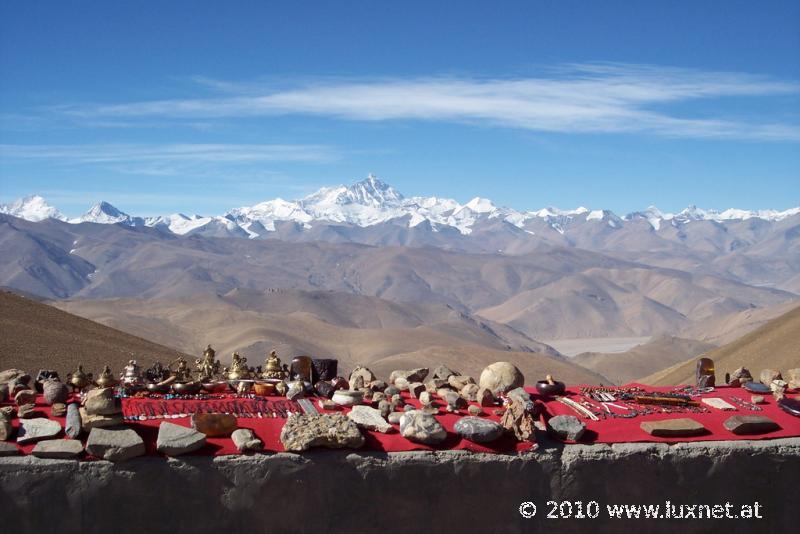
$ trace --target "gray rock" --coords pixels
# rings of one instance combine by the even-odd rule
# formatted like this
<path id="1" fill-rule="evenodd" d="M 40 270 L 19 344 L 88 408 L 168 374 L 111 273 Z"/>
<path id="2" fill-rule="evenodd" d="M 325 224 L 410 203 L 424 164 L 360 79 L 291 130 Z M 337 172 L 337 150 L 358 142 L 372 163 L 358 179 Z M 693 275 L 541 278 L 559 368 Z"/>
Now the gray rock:
<path id="1" fill-rule="evenodd" d="M 551 418 L 548 422 L 548 430 L 553 434 L 562 440 L 575 441 L 579 441 L 585 431 L 586 425 L 576 417 L 571 415 L 559 415 Z"/>
<path id="2" fill-rule="evenodd" d="M 58 380 L 54 380 L 46 380 L 43 385 L 43 395 L 45 403 L 49 405 L 52 405 L 56 403 L 64 403 L 67 399 L 69 395 L 69 388 L 63 383 Z"/>
<path id="3" fill-rule="evenodd" d="M 259 452 L 263 450 L 264 446 L 263 442 L 255 436 L 254 432 L 251 429 L 241 428 L 234 431 L 231 435 L 231 437 L 235 445 L 240 452 L 245 452 L 250 451 L 255 452 Z"/>
<path id="4" fill-rule="evenodd" d="M 166 422 L 162 422 L 159 427 L 157 439 L 157 450 L 169 456 L 177 456 L 195 451 L 203 447 L 206 442 L 206 438 L 205 434 L 191 428 L 186 427 Z"/>
<path id="5" fill-rule="evenodd" d="M 667 437 L 677 437 L 701 435 L 706 433 L 707 431 L 701 423 L 689 418 L 675 418 L 666 420 L 652 421 L 647 421 L 640 423 L 640 428 L 644 431 L 654 436 Z"/>
<path id="6" fill-rule="evenodd" d="M 773 381 L 782 379 L 781 371 L 774 369 L 763 369 L 760 374 L 760 381 L 763 385 L 770 386 Z"/>
<path id="7" fill-rule="evenodd" d="M 362 405 L 355 406 L 347 413 L 347 417 L 357 424 L 358 427 L 383 433 L 389 432 L 392 428 L 390 424 L 386 422 L 379 410 L 367 406 Z"/>
<path id="8" fill-rule="evenodd" d="M 467 401 L 456 392 L 454 391 L 447 391 L 443 397 L 443 399 L 447 404 L 448 407 L 455 411 L 462 409 L 466 409 L 468 405 Z"/>
<path id="9" fill-rule="evenodd" d="M 459 374 L 451 369 L 445 365 L 439 365 L 433 370 L 432 377 L 434 379 L 441 379 L 446 381 L 450 376 Z"/>
<path id="10" fill-rule="evenodd" d="M 387 419 L 389 423 L 394 424 L 399 424 L 400 420 L 404 414 L 404 412 L 392 412 L 388 415 Z"/>
<path id="11" fill-rule="evenodd" d="M 419 398 L 421 404 L 424 405 L 430 405 L 432 402 L 432 398 L 430 393 L 426 390 L 427 391 L 422 392 L 418 398 Z"/>
<path id="12" fill-rule="evenodd" d="M 466 384 L 460 391 L 461 396 L 470 401 L 477 401 L 477 394 L 480 389 L 477 384 Z"/>
<path id="13" fill-rule="evenodd" d="M 392 385 L 391 385 L 386 388 L 385 388 L 384 392 L 387 397 L 391 397 L 396 394 L 400 394 L 400 390 L 396 387 Z"/>
<path id="14" fill-rule="evenodd" d="M 0 418 L 0 441 L 5 441 L 10 439 L 13 434 L 13 427 L 11 423 L 10 419 L 4 418 Z"/>
<path id="15" fill-rule="evenodd" d="M 350 375 L 348 381 L 351 389 L 357 389 L 366 386 L 377 379 L 375 376 L 368 368 L 361 366 L 357 366 Z"/>
<path id="16" fill-rule="evenodd" d="M 438 407 L 433 405 L 425 405 L 427 406 L 423 406 L 420 410 L 424 413 L 432 415 L 439 415 L 440 411 Z"/>
<path id="17" fill-rule="evenodd" d="M 781 428 L 776 422 L 766 416 L 756 415 L 736 415 L 727 419 L 724 423 L 724 427 L 735 434 L 740 435 L 746 435 L 761 434 L 771 432 Z"/>
<path id="18" fill-rule="evenodd" d="M 122 412 L 121 399 L 114 396 L 113 388 L 102 388 L 92 390 L 87 393 L 84 402 L 84 408 L 87 415 L 114 415 Z"/>
<path id="19" fill-rule="evenodd" d="M 92 415 L 87 413 L 85 407 L 80 407 L 79 411 L 83 430 L 88 432 L 95 428 L 105 428 L 122 425 L 124 421 L 123 415 L 120 413 L 112 415 Z"/>
<path id="20" fill-rule="evenodd" d="M 445 388 L 449 388 L 449 383 L 447 379 L 431 379 L 424 382 L 427 391 L 432 394 L 436 394 L 439 389 Z"/>
<path id="21" fill-rule="evenodd" d="M 1 408 L 0 409 L 0 419 L 4 419 L 11 420 L 15 415 L 15 411 L 13 407 L 14 406 L 6 406 Z"/>
<path id="22" fill-rule="evenodd" d="M 11 382 L 21 378 L 27 377 L 26 383 L 30 382 L 31 378 L 25 371 L 17 369 L 7 369 L 9 370 L 0 371 L 0 382 L 5 383 Z"/>
<path id="23" fill-rule="evenodd" d="M 427 393 L 426 389 L 423 383 L 419 382 L 410 383 L 408 389 L 411 394 L 413 398 L 419 399 L 422 393 Z"/>
<path id="24" fill-rule="evenodd" d="M 280 440 L 286 450 L 292 452 L 302 452 L 312 447 L 343 448 L 360 448 L 364 443 L 364 438 L 356 425 L 353 421 L 341 414 L 294 414 L 288 418 L 281 431 Z"/>
<path id="25" fill-rule="evenodd" d="M 17 410 L 17 414 L 18 418 L 23 419 L 28 419 L 33 418 L 36 414 L 36 409 L 35 405 L 31 403 L 32 404 L 24 404 L 19 406 Z"/>
<path id="26" fill-rule="evenodd" d="M 411 405 L 404 405 L 403 407 L 403 411 L 406 412 L 414 411 L 415 409 L 415 407 Z"/>
<path id="27" fill-rule="evenodd" d="M 78 403 L 71 403 L 67 406 L 65 426 L 65 434 L 69 437 L 75 439 L 80 435 L 82 428 L 82 420 L 80 414 Z"/>
<path id="28" fill-rule="evenodd" d="M 35 404 L 37 394 L 35 391 L 28 389 L 17 392 L 14 398 L 15 402 L 18 406 L 29 404 Z"/>
<path id="29" fill-rule="evenodd" d="M 396 370 L 391 372 L 389 380 L 390 383 L 395 383 L 397 378 L 404 378 L 408 383 L 421 382 L 428 376 L 429 370 L 428 368 L 417 368 L 412 370 Z"/>
<path id="30" fill-rule="evenodd" d="M 15 456 L 21 454 L 19 449 L 15 444 L 11 443 L 0 442 L 0 457 L 11 456 Z"/>
<path id="31" fill-rule="evenodd" d="M 17 436 L 17 444 L 23 444 L 30 443 L 46 439 L 50 439 L 56 437 L 61 431 L 61 425 L 56 421 L 43 418 L 34 418 L 20 421 L 20 425 Z"/>
<path id="32" fill-rule="evenodd" d="M 477 416 L 482 414 L 483 410 L 478 406 L 474 405 L 470 405 L 468 408 L 468 413 L 473 416 Z"/>
<path id="33" fill-rule="evenodd" d="M 464 375 L 451 375 L 448 379 L 448 383 L 450 387 L 454 388 L 455 390 L 460 391 L 468 384 L 475 384 L 475 381 L 472 377 Z"/>
<path id="34" fill-rule="evenodd" d="M 495 362 L 486 367 L 482 372 L 480 376 L 479 383 L 480 387 L 489 389 L 496 395 L 500 393 L 504 393 L 524 385 L 524 376 L 518 368 L 509 362 Z"/>
<path id="35" fill-rule="evenodd" d="M 146 450 L 145 445 L 142 439 L 133 429 L 127 428 L 110 429 L 98 428 L 93 428 L 88 437 L 86 444 L 86 452 L 92 456 L 113 462 L 121 462 L 135 457 L 144 455 Z"/>
<path id="36" fill-rule="evenodd" d="M 286 395 L 287 399 L 292 400 L 303 398 L 305 395 L 305 386 L 303 382 L 298 380 L 290 383 Z"/>
<path id="37" fill-rule="evenodd" d="M 432 445 L 440 443 L 445 440 L 447 433 L 445 429 L 433 415 L 427 414 L 419 410 L 414 410 L 403 415 L 400 420 L 400 432 L 402 436 L 411 441 L 426 444 Z"/>
<path id="38" fill-rule="evenodd" d="M 0 403 L 4 402 L 7 400 L 9 393 L 9 388 L 7 383 L 0 383 Z"/>
<path id="39" fill-rule="evenodd" d="M 390 402 L 386 400 L 381 400 L 378 404 L 378 409 L 380 412 L 382 417 L 387 417 L 392 410 L 392 406 Z"/>
<path id="40" fill-rule="evenodd" d="M 61 402 L 57 402 L 52 404 L 51 411 L 51 417 L 63 417 L 66 415 L 67 405 Z"/>
<path id="41" fill-rule="evenodd" d="M 395 378 L 393 382 L 396 388 L 397 388 L 401 391 L 407 391 L 410 386 L 410 382 L 404 377 L 400 376 Z"/>
<path id="42" fill-rule="evenodd" d="M 388 386 L 385 381 L 379 380 L 374 380 L 368 384 L 368 388 L 375 392 L 382 391 L 384 391 Z"/>
<path id="43" fill-rule="evenodd" d="M 80 441 L 68 439 L 56 439 L 52 440 L 47 440 L 38 442 L 31 453 L 37 458 L 63 459 L 77 459 L 83 452 L 83 446 Z"/>
<path id="44" fill-rule="evenodd" d="M 469 416 L 461 418 L 455 423 L 454 428 L 455 432 L 463 438 L 476 443 L 487 443 L 495 440 L 502 436 L 504 429 L 500 424 L 492 420 Z"/>

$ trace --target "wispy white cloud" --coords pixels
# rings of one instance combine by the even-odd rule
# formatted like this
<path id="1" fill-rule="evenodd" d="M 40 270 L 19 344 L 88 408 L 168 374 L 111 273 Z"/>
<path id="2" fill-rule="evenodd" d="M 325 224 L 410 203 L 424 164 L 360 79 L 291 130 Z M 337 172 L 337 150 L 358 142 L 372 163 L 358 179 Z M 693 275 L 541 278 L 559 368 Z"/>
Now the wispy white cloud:
<path id="1" fill-rule="evenodd" d="M 0 160 L 44 160 L 56 165 L 95 165 L 122 173 L 156 176 L 174 176 L 190 174 L 194 176 L 220 176 L 226 173 L 225 169 L 237 167 L 236 177 L 242 178 L 241 167 L 268 162 L 291 162 L 326 163 L 338 160 L 340 155 L 336 148 L 324 145 L 242 144 L 219 144 L 187 143 L 158 145 L 142 144 L 41 145 L 0 145 Z M 267 171 L 259 170 L 260 175 Z"/>
<path id="2" fill-rule="evenodd" d="M 800 83 L 783 81 L 744 73 L 713 72 L 642 65 L 610 64 L 576 64 L 549 70 L 541 76 L 509 79 L 485 78 L 341 79 L 309 81 L 287 88 L 284 82 L 279 89 L 252 83 L 238 83 L 198 78 L 196 82 L 219 93 L 210 97 L 125 103 L 110 105 L 73 105 L 60 107 L 59 111 L 75 118 L 165 118 L 189 120 L 297 114 L 324 116 L 357 121 L 415 120 L 463 122 L 550 132 L 575 133 L 643 133 L 674 137 L 800 141 L 800 125 L 779 121 L 756 122 L 728 118 L 727 107 L 712 102 L 727 97 L 765 98 L 800 94 Z M 668 109 L 672 105 L 700 99 L 708 99 L 702 118 L 680 115 Z"/>

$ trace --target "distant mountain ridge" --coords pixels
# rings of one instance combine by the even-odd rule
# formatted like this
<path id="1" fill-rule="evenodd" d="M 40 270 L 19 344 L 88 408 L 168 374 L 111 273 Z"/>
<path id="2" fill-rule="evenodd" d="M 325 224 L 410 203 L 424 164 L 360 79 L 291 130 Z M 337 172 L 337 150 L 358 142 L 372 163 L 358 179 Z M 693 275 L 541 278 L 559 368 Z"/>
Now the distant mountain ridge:
<path id="1" fill-rule="evenodd" d="M 118 224 L 153 227 L 179 235 L 194 234 L 250 238 L 271 237 L 282 223 L 290 223 L 297 232 L 309 231 L 316 225 L 344 225 L 365 228 L 391 222 L 411 229 L 424 224 L 433 232 L 455 230 L 463 236 L 470 236 L 478 227 L 502 222 L 534 235 L 541 224 L 563 236 L 569 227 L 585 223 L 617 229 L 645 220 L 652 230 L 658 232 L 665 226 L 680 227 L 695 221 L 710 221 L 722 223 L 755 219 L 771 222 L 777 222 L 800 214 L 800 207 L 782 211 L 729 209 L 722 211 L 706 210 L 691 206 L 676 214 L 664 213 L 652 206 L 643 211 L 631 213 L 621 217 L 609 210 L 592 210 L 582 207 L 572 210 L 562 210 L 550 207 L 532 211 L 520 211 L 495 205 L 491 200 L 477 197 L 464 204 L 452 199 L 433 197 L 407 197 L 371 174 L 365 179 L 348 186 L 327 187 L 299 200 L 274 199 L 248 206 L 233 209 L 222 215 L 210 216 L 176 214 L 153 217 L 131 216 L 105 201 L 94 205 L 80 217 L 69 219 L 39 195 L 33 195 L 0 207 L 0 212 L 31 221 L 39 221 L 52 218 L 72 223 Z"/>

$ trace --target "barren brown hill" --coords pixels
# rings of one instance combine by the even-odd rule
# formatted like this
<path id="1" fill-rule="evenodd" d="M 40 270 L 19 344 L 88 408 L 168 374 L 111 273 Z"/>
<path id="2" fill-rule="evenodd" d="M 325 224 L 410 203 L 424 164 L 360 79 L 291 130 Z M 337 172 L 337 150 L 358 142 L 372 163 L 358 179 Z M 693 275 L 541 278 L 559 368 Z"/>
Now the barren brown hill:
<path id="1" fill-rule="evenodd" d="M 41 369 L 56 369 L 63 378 L 81 362 L 87 372 L 97 373 L 105 363 L 110 364 L 113 371 L 119 372 L 130 358 L 148 365 L 157 360 L 166 363 L 182 355 L 179 351 L 71 314 L 46 304 L 5 291 L 0 292 L 0 369 L 19 368 L 34 374 Z"/>
<path id="2" fill-rule="evenodd" d="M 735 341 L 706 353 L 715 362 L 716 374 L 721 378 L 727 372 L 731 372 L 740 367 L 745 366 L 756 376 L 763 368 L 773 368 L 781 370 L 800 367 L 800 306 L 793 310 L 769 322 Z M 694 382 L 695 358 L 686 361 L 640 379 L 643 383 L 655 385 L 671 385 L 683 383 L 690 383 Z"/>
<path id="3" fill-rule="evenodd" d="M 381 377 L 402 366 L 432 366 L 438 364 L 440 356 L 463 372 L 477 372 L 490 363 L 504 359 L 517 362 L 532 373 L 536 370 L 550 370 L 577 380 L 591 382 L 608 381 L 574 364 L 547 345 L 537 342 L 506 326 L 475 318 L 442 304 L 414 304 L 389 302 L 378 298 L 326 291 L 271 290 L 262 292 L 238 289 L 223 295 L 208 295 L 177 299 L 124 299 L 59 301 L 57 305 L 67 310 L 144 337 L 172 345 L 192 354 L 198 354 L 206 343 L 213 344 L 223 362 L 228 362 L 234 349 L 247 358 L 250 365 L 261 365 L 267 351 L 276 348 L 283 359 L 300 354 L 337 358 L 344 373 L 358 364 L 375 366 Z"/>
<path id="4" fill-rule="evenodd" d="M 672 336 L 661 336 L 621 353 L 599 353 L 589 352 L 580 354 L 570 359 L 570 361 L 607 377 L 618 385 L 633 381 L 639 377 L 652 373 L 679 362 L 683 362 L 690 358 L 714 348 L 715 346 L 704 342 L 680 338 Z"/>

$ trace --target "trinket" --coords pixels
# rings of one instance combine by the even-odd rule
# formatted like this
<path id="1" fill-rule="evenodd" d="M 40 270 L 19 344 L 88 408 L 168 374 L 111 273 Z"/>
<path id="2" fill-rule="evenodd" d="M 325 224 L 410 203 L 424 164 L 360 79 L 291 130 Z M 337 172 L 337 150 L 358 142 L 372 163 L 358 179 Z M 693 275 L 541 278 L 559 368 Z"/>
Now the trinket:
<path id="1" fill-rule="evenodd" d="M 696 387 L 715 387 L 715 369 L 713 360 L 704 357 L 697 360 L 696 369 Z"/>
<path id="2" fill-rule="evenodd" d="M 128 365 L 124 367 L 124 369 L 120 376 L 121 385 L 128 390 L 135 390 L 143 386 L 143 380 L 140 366 L 137 364 L 136 360 L 129 360 Z"/>
<path id="3" fill-rule="evenodd" d="M 248 380 L 251 376 L 251 371 L 247 365 L 247 358 L 240 356 L 238 352 L 234 352 L 232 355 L 231 367 L 225 369 L 227 379 L 232 381 L 239 380 Z"/>
<path id="4" fill-rule="evenodd" d="M 204 351 L 202 359 L 195 360 L 197 377 L 198 380 L 204 383 L 211 383 L 216 381 L 219 379 L 221 368 L 221 364 L 215 357 L 215 352 L 209 343 Z"/>
<path id="5" fill-rule="evenodd" d="M 112 387 L 116 386 L 118 382 L 114 377 L 110 369 L 109 365 L 106 364 L 98 377 L 95 382 L 96 385 L 101 388 Z"/>
<path id="6" fill-rule="evenodd" d="M 278 358 L 276 350 L 272 350 L 269 354 L 265 362 L 261 376 L 263 379 L 274 380 L 283 380 L 288 378 L 288 372 L 282 367 L 280 358 Z"/>
<path id="7" fill-rule="evenodd" d="M 82 365 L 78 365 L 77 370 L 67 375 L 67 379 L 68 383 L 73 389 L 73 391 L 81 391 L 88 386 L 92 378 L 91 374 L 87 375 L 83 370 Z"/>
<path id="8" fill-rule="evenodd" d="M 298 356 L 292 359 L 290 368 L 291 370 L 291 378 L 295 380 L 312 383 L 312 359 L 308 356 Z"/>

